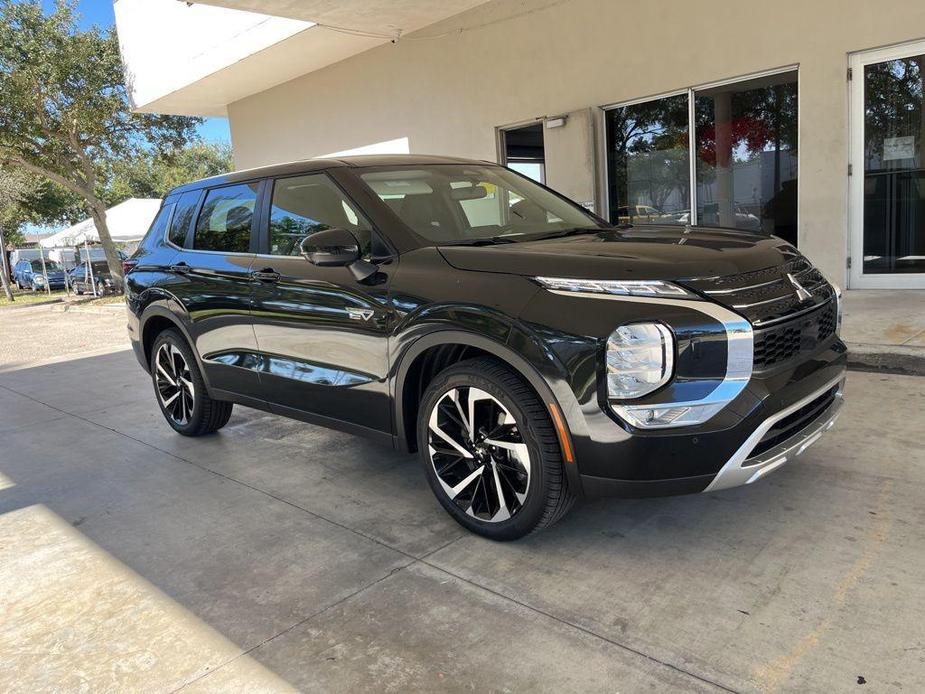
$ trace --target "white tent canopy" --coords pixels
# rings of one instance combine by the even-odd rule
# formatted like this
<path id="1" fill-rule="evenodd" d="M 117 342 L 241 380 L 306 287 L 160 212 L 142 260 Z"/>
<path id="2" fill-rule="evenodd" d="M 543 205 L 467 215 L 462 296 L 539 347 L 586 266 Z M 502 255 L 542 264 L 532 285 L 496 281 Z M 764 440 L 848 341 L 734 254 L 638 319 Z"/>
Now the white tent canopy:
<path id="1" fill-rule="evenodd" d="M 144 236 L 157 213 L 161 203 L 161 199 L 151 199 L 131 198 L 107 210 L 107 226 L 114 242 L 126 243 L 140 240 Z M 39 244 L 45 248 L 71 247 L 82 244 L 99 242 L 99 234 L 91 217 L 68 228 L 42 239 Z"/>

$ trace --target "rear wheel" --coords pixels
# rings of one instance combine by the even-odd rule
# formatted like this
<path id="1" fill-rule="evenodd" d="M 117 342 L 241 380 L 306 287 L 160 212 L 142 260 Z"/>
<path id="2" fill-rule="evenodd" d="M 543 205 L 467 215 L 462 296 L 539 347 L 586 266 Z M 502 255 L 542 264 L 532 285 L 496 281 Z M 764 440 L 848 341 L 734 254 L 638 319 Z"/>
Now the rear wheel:
<path id="1" fill-rule="evenodd" d="M 152 348 L 151 373 L 157 401 L 168 424 L 180 434 L 188 436 L 199 436 L 211 433 L 223 427 L 232 415 L 233 403 L 215 400 L 208 396 L 202 376 L 190 347 L 179 332 L 170 328 L 158 335 Z"/>
<path id="2" fill-rule="evenodd" d="M 501 362 L 491 358 L 477 358 L 451 366 L 436 376 L 424 394 L 418 422 L 418 446 L 430 485 L 441 504 L 454 519 L 469 530 L 494 540 L 514 540 L 540 528 L 550 526 L 565 515 L 575 500 L 567 485 L 558 439 L 545 406 L 523 379 Z"/>

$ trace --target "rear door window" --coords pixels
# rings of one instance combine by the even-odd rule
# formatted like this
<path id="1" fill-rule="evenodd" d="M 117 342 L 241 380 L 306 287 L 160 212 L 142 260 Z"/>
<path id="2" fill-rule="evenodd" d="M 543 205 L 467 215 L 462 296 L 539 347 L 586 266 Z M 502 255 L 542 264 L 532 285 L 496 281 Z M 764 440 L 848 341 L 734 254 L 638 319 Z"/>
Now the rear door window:
<path id="1" fill-rule="evenodd" d="M 251 236 L 260 182 L 253 183 L 227 186 L 208 191 L 198 218 L 194 235 L 193 248 L 199 250 L 239 253 L 249 253 L 251 245 Z"/>

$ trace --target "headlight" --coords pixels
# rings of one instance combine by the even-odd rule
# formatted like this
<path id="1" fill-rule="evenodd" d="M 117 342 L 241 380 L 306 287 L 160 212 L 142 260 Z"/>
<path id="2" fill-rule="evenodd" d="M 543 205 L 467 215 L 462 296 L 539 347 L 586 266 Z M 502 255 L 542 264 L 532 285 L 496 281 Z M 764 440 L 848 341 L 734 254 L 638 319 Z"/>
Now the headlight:
<path id="1" fill-rule="evenodd" d="M 44 284 L 45 282 L 44 276 L 40 275 L 37 275 L 33 277 L 33 282 L 36 284 Z"/>
<path id="2" fill-rule="evenodd" d="M 590 280 L 552 277 L 535 277 L 534 279 L 547 289 L 568 292 L 578 292 L 635 296 L 684 298 L 699 299 L 697 295 L 675 284 L 659 280 Z"/>
<path id="3" fill-rule="evenodd" d="M 616 400 L 623 400 L 637 398 L 655 391 L 671 378 L 674 360 L 674 339 L 670 330 L 663 323 L 637 323 L 620 326 L 608 338 L 606 356 L 608 398 Z"/>

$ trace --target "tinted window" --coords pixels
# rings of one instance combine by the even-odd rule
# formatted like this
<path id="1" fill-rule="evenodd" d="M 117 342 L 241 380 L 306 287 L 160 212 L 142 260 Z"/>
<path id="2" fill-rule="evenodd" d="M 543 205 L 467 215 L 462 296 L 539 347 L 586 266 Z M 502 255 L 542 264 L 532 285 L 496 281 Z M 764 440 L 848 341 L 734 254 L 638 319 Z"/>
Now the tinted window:
<path id="1" fill-rule="evenodd" d="M 797 244 L 798 93 L 796 72 L 789 72 L 695 92 L 697 159 L 696 163 L 698 224 L 727 226 L 771 233 Z"/>
<path id="2" fill-rule="evenodd" d="M 183 194 L 176 204 L 169 231 L 168 240 L 176 246 L 183 247 L 186 245 L 186 241 L 187 233 L 190 227 L 197 204 L 201 195 L 201 191 L 192 191 Z"/>
<path id="3" fill-rule="evenodd" d="M 690 173 L 688 111 L 688 95 L 678 95 L 607 110 L 605 117 L 608 145 L 607 158 L 611 221 L 618 224 L 685 224 L 689 222 L 690 196 Z"/>
<path id="4" fill-rule="evenodd" d="M 251 230 L 259 183 L 250 183 L 223 187 L 208 191 L 196 225 L 194 240 L 194 249 L 245 253 L 249 251 Z"/>
<path id="5" fill-rule="evenodd" d="M 343 228 L 352 232 L 359 239 L 362 255 L 367 255 L 370 247 L 371 227 L 364 217 L 354 208 L 331 180 L 324 173 L 276 180 L 274 186 L 269 228 L 270 255 L 300 255 L 300 243 L 313 233 L 333 228 Z"/>

